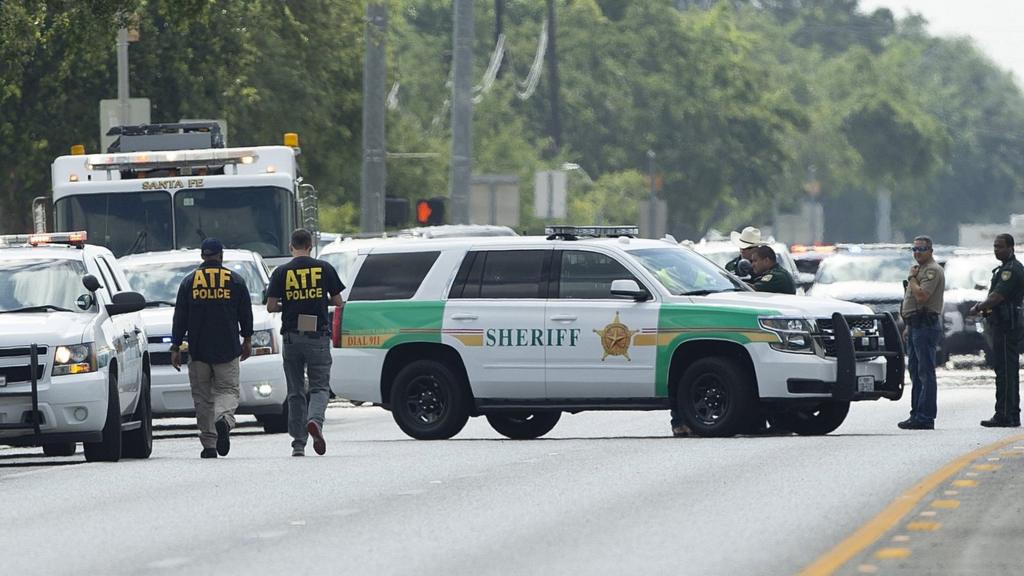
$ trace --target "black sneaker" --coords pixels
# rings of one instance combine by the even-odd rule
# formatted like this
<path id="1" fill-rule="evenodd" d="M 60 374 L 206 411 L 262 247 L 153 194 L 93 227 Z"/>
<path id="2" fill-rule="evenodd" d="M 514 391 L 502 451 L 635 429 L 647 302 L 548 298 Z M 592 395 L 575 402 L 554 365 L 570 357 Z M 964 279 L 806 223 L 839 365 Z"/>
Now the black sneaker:
<path id="1" fill-rule="evenodd" d="M 217 450 L 214 448 L 204 448 L 201 452 L 200 457 L 201 459 L 217 458 Z"/>
<path id="2" fill-rule="evenodd" d="M 326 451 L 326 444 L 323 436 L 321 427 L 317 422 L 310 420 L 307 424 L 307 431 L 312 438 L 314 451 L 319 455 L 324 455 Z"/>
<path id="3" fill-rule="evenodd" d="M 934 430 L 934 422 L 926 422 L 910 419 L 898 423 L 898 427 L 901 429 L 910 430 Z"/>
<path id="4" fill-rule="evenodd" d="M 302 448 L 294 448 L 293 447 L 291 456 L 294 457 L 303 457 L 305 456 L 304 449 Z"/>
<path id="5" fill-rule="evenodd" d="M 998 415 L 994 415 L 991 419 L 980 421 L 980 425 L 984 427 L 1020 427 L 1020 421 L 1008 419 Z"/>
<path id="6" fill-rule="evenodd" d="M 230 450 L 230 429 L 227 421 L 223 418 L 217 420 L 215 425 L 217 433 L 216 453 L 222 456 L 226 456 Z"/>

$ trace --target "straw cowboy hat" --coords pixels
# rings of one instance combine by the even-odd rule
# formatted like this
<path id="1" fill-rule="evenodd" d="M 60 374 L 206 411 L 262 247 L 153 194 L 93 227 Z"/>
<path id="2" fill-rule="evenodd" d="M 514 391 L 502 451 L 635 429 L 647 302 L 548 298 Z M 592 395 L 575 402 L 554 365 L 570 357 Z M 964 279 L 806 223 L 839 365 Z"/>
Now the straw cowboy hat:
<path id="1" fill-rule="evenodd" d="M 749 226 L 744 228 L 741 232 L 732 231 L 730 234 L 731 241 L 741 249 L 756 246 L 764 245 L 760 229 Z"/>

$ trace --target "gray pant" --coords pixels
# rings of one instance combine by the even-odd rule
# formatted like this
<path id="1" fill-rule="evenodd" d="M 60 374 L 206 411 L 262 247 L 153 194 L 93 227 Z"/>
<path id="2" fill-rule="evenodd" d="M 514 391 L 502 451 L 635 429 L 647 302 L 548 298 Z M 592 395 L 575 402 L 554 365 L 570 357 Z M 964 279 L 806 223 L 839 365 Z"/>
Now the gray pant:
<path id="1" fill-rule="evenodd" d="M 188 363 L 190 385 L 195 408 L 201 443 L 204 448 L 215 448 L 217 439 L 215 424 L 217 420 L 223 417 L 231 430 L 235 427 L 234 413 L 239 403 L 239 358 L 225 363 L 214 364 L 193 360 Z"/>
<path id="2" fill-rule="evenodd" d="M 293 439 L 292 448 L 304 448 L 308 438 L 307 423 L 312 420 L 322 427 L 330 394 L 329 382 L 332 360 L 330 349 L 330 338 L 326 335 L 313 335 L 305 333 L 284 333 L 283 356 L 284 370 L 287 382 L 288 430 Z"/>

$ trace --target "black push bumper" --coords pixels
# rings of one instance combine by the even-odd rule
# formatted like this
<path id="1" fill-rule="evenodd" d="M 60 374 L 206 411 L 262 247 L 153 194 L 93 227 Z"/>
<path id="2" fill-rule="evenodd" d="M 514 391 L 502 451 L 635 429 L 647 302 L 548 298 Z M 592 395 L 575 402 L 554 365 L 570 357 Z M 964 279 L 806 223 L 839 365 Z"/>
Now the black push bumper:
<path id="1" fill-rule="evenodd" d="M 14 397 L 31 397 L 32 409 L 27 422 L 20 422 L 0 423 L 0 431 L 11 430 L 33 430 L 33 435 L 23 435 L 6 439 L 0 439 L 0 443 L 5 443 L 21 445 L 39 445 L 44 436 L 40 430 L 42 416 L 39 410 L 38 393 L 38 379 L 37 375 L 39 366 L 38 347 L 35 343 L 30 348 L 30 377 L 31 389 L 26 392 L 15 392 L 0 390 L 0 399 Z"/>
<path id="2" fill-rule="evenodd" d="M 832 397 L 836 400 L 844 401 L 886 398 L 897 401 L 902 397 L 905 381 L 905 352 L 901 335 L 895 317 L 889 312 L 884 313 L 867 315 L 845 315 L 837 313 L 832 314 L 833 332 L 837 363 L 836 381 L 832 389 Z M 861 391 L 857 380 L 856 365 L 858 360 L 879 357 L 886 358 L 886 376 L 883 382 L 875 381 L 871 391 Z M 880 328 L 879 335 L 885 344 L 869 351 L 855 345 L 855 339 L 862 339 L 851 332 L 850 324 L 865 321 L 877 321 Z"/>

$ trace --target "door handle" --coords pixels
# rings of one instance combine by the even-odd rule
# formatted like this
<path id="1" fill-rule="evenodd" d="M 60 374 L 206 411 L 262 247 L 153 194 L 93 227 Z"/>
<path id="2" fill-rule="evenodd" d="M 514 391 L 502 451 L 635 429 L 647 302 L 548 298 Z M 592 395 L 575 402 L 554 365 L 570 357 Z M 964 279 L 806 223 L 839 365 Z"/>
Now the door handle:
<path id="1" fill-rule="evenodd" d="M 450 318 L 453 320 L 463 320 L 468 321 L 473 320 L 477 320 L 479 316 L 472 314 L 461 313 L 451 314 Z"/>
<path id="2" fill-rule="evenodd" d="M 573 315 L 556 315 L 550 317 L 550 321 L 563 322 L 572 322 L 577 320 L 577 316 Z"/>

